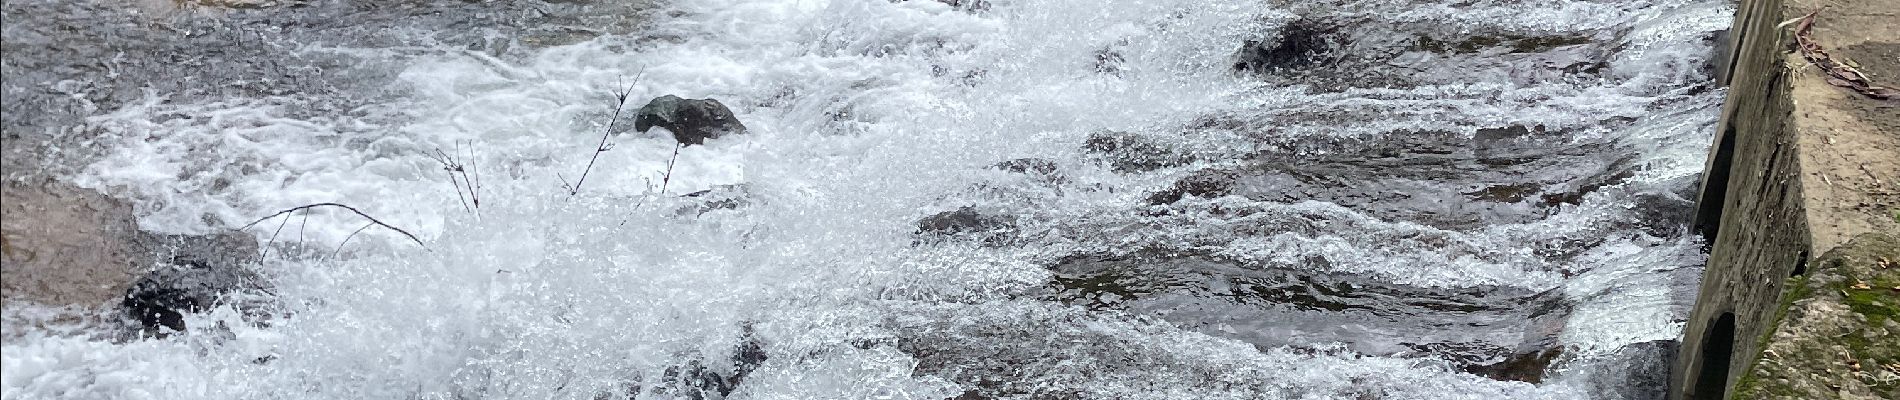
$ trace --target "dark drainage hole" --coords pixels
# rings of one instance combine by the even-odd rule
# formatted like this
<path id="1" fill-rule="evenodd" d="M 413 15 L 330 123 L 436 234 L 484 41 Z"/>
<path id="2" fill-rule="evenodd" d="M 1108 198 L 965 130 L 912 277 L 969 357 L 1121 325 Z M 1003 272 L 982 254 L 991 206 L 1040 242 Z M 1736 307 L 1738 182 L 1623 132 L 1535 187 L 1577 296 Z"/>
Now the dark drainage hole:
<path id="1" fill-rule="evenodd" d="M 1807 271 L 1807 265 L 1809 257 L 1809 253 L 1807 251 L 1803 251 L 1798 254 L 1797 263 L 1791 272 L 1790 277 L 1797 277 L 1805 275 Z"/>
<path id="2" fill-rule="evenodd" d="M 1702 343 L 1699 358 L 1699 371 L 1689 398 L 1693 400 L 1721 400 L 1725 398 L 1732 354 L 1734 349 L 1735 329 L 1734 313 L 1726 312 L 1721 315 L 1716 322 L 1709 327 Z"/>

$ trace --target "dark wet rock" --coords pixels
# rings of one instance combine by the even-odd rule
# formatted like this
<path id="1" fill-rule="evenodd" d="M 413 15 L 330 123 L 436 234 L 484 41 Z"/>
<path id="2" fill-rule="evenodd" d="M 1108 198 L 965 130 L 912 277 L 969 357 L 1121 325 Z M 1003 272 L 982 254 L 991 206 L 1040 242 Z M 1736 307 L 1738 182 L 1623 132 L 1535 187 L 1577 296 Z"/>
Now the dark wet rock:
<path id="1" fill-rule="evenodd" d="M 1120 337 L 1092 330 L 1066 328 L 1088 324 L 1087 315 L 1075 314 L 1050 316 L 1013 314 L 982 318 L 971 318 L 948 315 L 889 321 L 899 333 L 894 339 L 875 345 L 892 347 L 916 359 L 915 373 L 939 377 L 963 386 L 966 390 L 954 399 L 1067 399 L 1090 398 L 1077 392 L 1090 379 L 1137 374 L 1164 369 L 1202 373 L 1207 366 L 1180 363 L 1135 338 Z M 1064 377 L 1069 379 L 1024 380 L 1022 376 Z M 1035 332 L 1027 336 L 1016 332 Z M 1074 368 L 1085 364 L 1089 368 Z"/>
<path id="2" fill-rule="evenodd" d="M 182 313 L 201 311 L 216 304 L 223 293 L 242 288 L 257 288 L 259 281 L 245 269 L 258 249 L 255 239 L 241 232 L 213 235 L 160 235 L 138 230 L 130 205 L 94 191 L 51 180 L 30 179 L 5 181 L 4 219 L 0 219 L 5 235 L 4 295 L 9 301 L 22 300 L 46 305 L 91 307 L 118 304 L 148 332 L 157 333 L 160 326 L 183 331 Z"/>
<path id="3" fill-rule="evenodd" d="M 1546 49 L 1536 52 L 1515 52 L 1498 56 L 1495 62 L 1507 67 L 1493 70 L 1504 73 L 1513 83 L 1530 84 L 1599 75 L 1611 66 L 1606 60 L 1606 52 L 1602 47 L 1592 44 L 1577 44 Z"/>
<path id="4" fill-rule="evenodd" d="M 1561 191 L 1549 192 L 1541 197 L 1544 206 L 1555 206 L 1563 204 L 1577 205 L 1582 203 L 1584 197 L 1605 187 L 1622 183 L 1634 175 L 1632 170 L 1623 170 L 1613 174 L 1592 176 L 1574 181 L 1570 184 L 1571 188 L 1567 190 L 1559 189 Z"/>
<path id="5" fill-rule="evenodd" d="M 987 213 L 971 206 L 965 206 L 956 210 L 939 213 L 919 220 L 917 234 L 924 237 L 965 237 L 976 238 L 988 243 L 1000 243 L 1004 236 L 1015 228 L 1016 223 L 1013 218 Z"/>
<path id="6" fill-rule="evenodd" d="M 1540 192 L 1545 188 L 1544 184 L 1533 182 L 1523 183 L 1491 185 L 1480 190 L 1463 193 L 1474 200 L 1505 203 L 1515 203 L 1520 202 L 1532 195 Z"/>
<path id="7" fill-rule="evenodd" d="M 550 4 L 539 2 L 391 1 L 320 1 L 304 7 L 285 7 L 305 0 L 68 1 L 60 0 L 23 0 L 0 2 L 6 20 L 4 61 L 7 76 L 0 88 L 7 100 L 0 103 L 0 132 L 36 132 L 81 124 L 84 117 L 144 100 L 148 89 L 166 97 L 169 103 L 182 104 L 233 97 L 295 96 L 298 100 L 282 117 L 355 114 L 351 110 L 384 100 L 362 96 L 401 96 L 399 72 L 408 62 L 391 62 L 369 54 L 418 53 L 407 51 L 371 51 L 358 54 L 301 51 L 312 42 L 347 48 L 390 50 L 467 44 L 507 60 L 536 53 L 539 48 L 578 41 L 570 38 L 631 33 L 646 22 L 641 11 L 653 8 L 652 1 L 616 2 L 587 1 L 583 4 Z M 203 5 L 277 4 L 267 9 L 201 10 Z M 586 27 L 588 33 L 571 34 L 573 27 Z M 535 43 L 541 37 L 559 37 L 549 43 Z M 93 135 L 68 135 L 88 139 Z"/>
<path id="8" fill-rule="evenodd" d="M 1124 69 L 1123 64 L 1126 63 L 1126 59 L 1121 52 L 1111 48 L 1099 50 L 1095 54 L 1095 61 L 1094 66 L 1095 72 L 1105 74 L 1120 76 Z"/>
<path id="9" fill-rule="evenodd" d="M 1114 171 L 1124 173 L 1143 172 L 1184 165 L 1194 162 L 1194 157 L 1171 145 L 1143 135 L 1124 132 L 1105 131 L 1092 134 L 1084 141 L 1083 152 L 1101 157 Z"/>
<path id="10" fill-rule="evenodd" d="M 959 10 L 973 12 L 989 10 L 991 6 L 990 1 L 986 0 L 934 0 L 947 5 Z"/>
<path id="11" fill-rule="evenodd" d="M 747 185 L 741 184 L 733 185 L 718 185 L 708 189 L 697 191 L 683 195 L 682 197 L 698 200 L 697 202 L 680 208 L 675 212 L 679 215 L 698 215 L 717 210 L 732 210 L 742 208 L 751 204 L 751 196 Z"/>
<path id="12" fill-rule="evenodd" d="M 1567 317 L 1568 301 L 1556 293 L 1534 294 L 1522 289 L 1502 287 L 1434 288 L 1390 283 L 1351 274 L 1323 272 L 1325 260 L 1308 260 L 1306 265 L 1266 265 L 1228 261 L 1212 256 L 1146 250 L 1127 256 L 1080 255 L 1050 265 L 1053 276 L 1046 299 L 1101 310 L 1114 310 L 1157 317 L 1204 333 L 1241 340 L 1263 348 L 1302 344 L 1311 337 L 1347 344 L 1352 350 L 1376 354 L 1405 354 L 1451 358 L 1462 367 L 1492 364 L 1514 351 L 1540 351 L 1557 346 L 1549 322 Z"/>
<path id="13" fill-rule="evenodd" d="M 1085 255 L 1071 257 L 1049 266 L 1054 275 L 1046 299 L 1082 306 L 1094 310 L 1112 310 L 1156 317 L 1207 334 L 1241 340 L 1262 348 L 1301 345 L 1315 339 L 1342 343 L 1355 352 L 1448 360 L 1453 367 L 1498 379 L 1537 382 L 1564 353 L 1559 337 L 1572 309 L 1572 301 L 1557 289 L 1537 293 L 1506 287 L 1433 288 L 1391 283 L 1353 274 L 1320 272 L 1327 268 L 1325 259 L 1310 259 L 1294 264 L 1259 264 L 1224 260 L 1215 256 L 1155 248 L 1123 256 Z"/>
<path id="14" fill-rule="evenodd" d="M 1521 341 L 1512 346 L 1500 346 L 1490 343 L 1442 343 L 1408 344 L 1421 354 L 1427 354 L 1451 361 L 1463 371 L 1497 380 L 1539 383 L 1548 378 L 1554 366 L 1561 365 L 1569 353 L 1559 337 L 1572 311 L 1573 303 L 1556 288 L 1521 300 L 1524 322 L 1514 326 L 1524 331 Z"/>
<path id="15" fill-rule="evenodd" d="M 1028 175 L 1047 182 L 1054 182 L 1058 183 L 1066 180 L 1060 172 L 1060 166 L 1055 162 L 1047 159 L 1037 158 L 1020 158 L 1000 162 L 991 166 L 990 168 L 1009 172 Z"/>
<path id="16" fill-rule="evenodd" d="M 1564 351 L 1560 346 L 1531 352 L 1511 354 L 1502 361 L 1492 364 L 1466 367 L 1464 371 L 1498 380 L 1517 381 L 1532 383 L 1541 383 L 1548 368 Z"/>
<path id="17" fill-rule="evenodd" d="M 308 5 L 309 0 L 188 0 L 182 0 L 178 3 L 188 4 L 203 7 L 214 7 L 234 9 L 257 9 L 281 7 L 295 7 Z"/>
<path id="18" fill-rule="evenodd" d="M 665 395 L 674 398 L 698 400 L 723 399 L 735 392 L 746 378 L 769 358 L 751 325 L 745 325 L 740 342 L 729 357 L 722 361 L 709 362 L 701 358 L 695 358 L 683 364 L 667 368 L 662 374 L 657 386 L 652 389 L 651 394 Z M 635 386 L 628 389 L 630 396 L 643 393 L 642 388 Z"/>
<path id="19" fill-rule="evenodd" d="M 138 280 L 127 292 L 121 304 L 129 316 L 138 321 L 146 333 L 164 335 L 168 330 L 181 332 L 187 329 L 182 314 L 201 312 L 226 302 L 230 294 L 240 291 L 256 291 L 264 288 L 264 281 L 244 264 L 230 260 L 220 261 L 218 257 L 180 256 L 173 259 L 179 263 L 162 265 Z"/>
<path id="20" fill-rule="evenodd" d="M 654 127 L 660 127 L 668 129 L 679 143 L 687 145 L 703 144 L 705 140 L 721 137 L 730 134 L 744 134 L 747 129 L 726 106 L 714 99 L 685 99 L 672 95 L 665 95 L 652 100 L 640 109 L 635 116 L 635 129 L 643 133 Z"/>
<path id="21" fill-rule="evenodd" d="M 1335 92 L 1358 88 L 1393 88 L 1404 89 L 1457 82 L 1472 82 L 1475 75 L 1486 81 L 1507 81 L 1520 84 L 1535 84 L 1563 80 L 1576 75 L 1596 75 L 1607 69 L 1607 47 L 1595 43 L 1595 32 L 1471 32 L 1463 28 L 1454 32 L 1421 32 L 1414 26 L 1325 10 L 1308 10 L 1305 16 L 1268 37 L 1244 42 L 1233 58 L 1233 69 L 1256 77 L 1291 85 L 1302 85 L 1314 91 Z"/>
<path id="22" fill-rule="evenodd" d="M 1687 232 L 1695 207 L 1693 197 L 1685 197 L 1671 193 L 1639 193 L 1628 200 L 1634 203 L 1634 223 L 1647 234 L 1657 237 L 1674 237 Z"/>
<path id="23" fill-rule="evenodd" d="M 736 384 L 698 360 L 693 360 L 684 365 L 670 367 L 662 374 L 658 393 L 665 394 L 687 399 L 722 399 L 736 389 Z"/>
<path id="24" fill-rule="evenodd" d="M 1021 158 L 1000 162 L 992 166 L 992 168 L 1011 172 L 1047 176 L 1057 174 L 1059 166 L 1053 161 L 1039 158 Z"/>
<path id="25" fill-rule="evenodd" d="M 752 327 L 748 325 L 743 327 L 741 342 L 731 358 L 733 365 L 733 375 L 730 379 L 736 382 L 742 380 L 769 359 L 769 355 L 765 352 L 763 344 Z"/>
<path id="26" fill-rule="evenodd" d="M 1591 391 L 1605 398 L 1635 400 L 1660 400 L 1666 397 L 1671 365 L 1680 347 L 1680 342 L 1673 340 L 1657 340 L 1624 345 L 1600 361 L 1602 375 L 1589 380 Z"/>
<path id="27" fill-rule="evenodd" d="M 1300 69 L 1309 67 L 1329 58 L 1334 49 L 1333 42 L 1337 40 L 1337 27 L 1318 20 L 1304 19 L 1289 24 L 1282 29 L 1276 38 L 1268 40 L 1246 40 L 1236 54 L 1234 70 L 1259 73 L 1274 72 L 1289 69 Z"/>
<path id="28" fill-rule="evenodd" d="M 991 7 L 990 0 L 923 0 L 926 1 L 933 1 L 947 5 L 956 10 L 968 12 L 979 12 L 988 10 Z M 912 0 L 889 0 L 893 3 L 907 2 Z"/>
<path id="29" fill-rule="evenodd" d="M 1269 149 L 1241 161 L 1239 165 L 1201 171 L 1146 199 L 1149 204 L 1170 204 L 1189 194 L 1201 197 L 1240 196 L 1257 201 L 1284 203 L 1315 201 L 1333 203 L 1384 220 L 1413 222 L 1446 229 L 1464 229 L 1500 223 L 1519 223 L 1542 218 L 1549 208 L 1580 203 L 1590 194 L 1625 183 L 1635 167 L 1626 160 L 1610 158 L 1622 153 L 1609 144 L 1566 144 L 1551 135 L 1539 135 L 1534 127 L 1509 127 L 1486 131 L 1479 139 L 1450 133 L 1392 132 L 1382 140 L 1321 146 L 1286 145 L 1287 150 Z"/>
<path id="30" fill-rule="evenodd" d="M 1519 124 L 1500 127 L 1481 128 L 1476 130 L 1474 134 L 1474 139 L 1478 141 L 1487 141 L 1508 140 L 1522 138 L 1530 136 L 1534 133 L 1539 134 L 1546 133 L 1546 128 L 1542 125 L 1527 126 Z"/>
<path id="31" fill-rule="evenodd" d="M 1232 192 L 1239 175 L 1231 171 L 1220 169 L 1209 169 L 1195 172 L 1181 179 L 1168 188 L 1152 195 L 1147 199 L 1147 203 L 1157 205 L 1169 204 L 1179 201 L 1185 197 L 1190 196 L 1201 198 L 1216 198 L 1228 195 Z"/>
<path id="32" fill-rule="evenodd" d="M 1591 38 L 1582 36 L 1563 36 L 1478 35 L 1449 40 L 1436 39 L 1430 36 L 1420 36 L 1417 42 L 1417 49 L 1439 53 L 1476 53 L 1495 50 L 1511 53 L 1537 53 L 1546 52 L 1562 47 L 1589 44 L 1594 42 Z"/>
<path id="33" fill-rule="evenodd" d="M 237 232 L 228 232 L 214 235 L 152 235 L 142 240 L 149 254 L 162 264 L 183 265 L 226 266 L 241 266 L 254 262 L 260 248 L 255 238 L 248 234 Z"/>

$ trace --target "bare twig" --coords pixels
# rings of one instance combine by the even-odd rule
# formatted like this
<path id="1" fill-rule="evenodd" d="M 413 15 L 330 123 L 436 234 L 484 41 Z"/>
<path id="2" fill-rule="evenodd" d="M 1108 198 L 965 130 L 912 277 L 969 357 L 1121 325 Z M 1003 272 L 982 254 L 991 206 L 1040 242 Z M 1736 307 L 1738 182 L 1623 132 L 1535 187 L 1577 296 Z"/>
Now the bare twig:
<path id="1" fill-rule="evenodd" d="M 336 258 L 340 253 L 343 248 L 348 242 L 350 240 L 359 233 L 368 228 L 375 225 L 375 223 L 366 223 L 365 225 L 355 230 L 341 241 L 333 252 L 331 256 L 332 259 Z"/>
<path id="2" fill-rule="evenodd" d="M 465 161 L 472 162 L 475 157 L 472 144 L 468 151 L 464 154 L 462 143 L 458 141 L 455 145 L 455 150 L 453 154 L 446 152 L 439 148 L 435 149 L 433 154 L 424 154 L 441 164 L 452 185 L 456 190 L 458 197 L 465 210 L 472 213 L 480 209 L 480 187 L 478 179 L 471 177 L 471 173 L 475 168 L 471 165 L 464 165 Z"/>
<path id="3" fill-rule="evenodd" d="M 300 225 L 298 235 L 298 241 L 296 246 L 299 252 L 303 252 L 305 249 L 305 231 L 307 227 L 308 219 L 311 213 L 305 212 L 302 219 L 300 221 Z"/>
<path id="4" fill-rule="evenodd" d="M 481 186 L 479 175 L 479 169 L 475 162 L 477 158 L 471 142 L 468 156 L 464 159 L 468 161 L 468 171 L 463 174 L 464 181 L 468 181 L 471 188 L 471 197 L 475 208 L 479 209 L 481 204 L 479 195 Z M 473 172 L 474 180 L 469 180 L 469 174 Z"/>
<path id="5" fill-rule="evenodd" d="M 1794 32 L 1795 46 L 1804 58 L 1814 65 L 1822 69 L 1827 76 L 1824 80 L 1831 85 L 1851 89 L 1861 94 L 1872 98 L 1890 100 L 1900 99 L 1900 89 L 1876 85 L 1868 78 L 1854 67 L 1836 60 L 1810 35 L 1816 16 L 1821 10 L 1816 10 L 1799 19 Z"/>
<path id="6" fill-rule="evenodd" d="M 458 199 L 465 209 L 465 211 L 472 211 L 465 196 L 460 184 L 454 176 L 454 171 L 456 167 L 452 162 L 447 154 L 440 149 L 436 148 L 434 154 L 428 154 L 428 156 L 444 166 L 445 173 L 458 195 Z"/>
<path id="7" fill-rule="evenodd" d="M 260 261 L 267 256 L 270 248 L 270 245 L 274 243 L 275 238 L 279 235 L 291 217 L 287 216 L 280 222 L 280 224 L 273 232 L 263 247 L 261 245 Z M 258 222 L 262 222 L 264 220 L 260 220 L 251 224 L 253 225 Z M 275 213 L 272 217 L 276 216 Z M 245 226 L 249 227 L 250 225 Z"/>
<path id="8" fill-rule="evenodd" d="M 566 185 L 564 177 L 562 179 L 571 196 L 577 194 L 592 168 L 597 161 L 600 154 L 611 149 L 609 141 L 616 123 L 626 105 L 628 98 L 644 72 L 643 70 L 635 75 L 634 81 L 621 90 L 616 92 L 614 110 L 608 122 L 604 128 L 601 138 L 583 172 L 572 185 Z"/>
<path id="9" fill-rule="evenodd" d="M 670 178 L 673 172 L 674 166 L 680 151 L 684 144 L 682 143 L 676 143 L 676 145 L 663 176 L 662 183 L 659 194 L 664 194 L 668 185 L 670 182 Z"/>
<path id="10" fill-rule="evenodd" d="M 403 235 L 426 250 L 427 246 L 419 238 L 407 231 L 385 223 L 353 207 L 343 204 L 326 202 L 300 206 L 280 211 L 264 217 L 238 228 L 238 230 L 243 230 L 262 222 L 275 217 L 303 210 L 320 207 L 334 207 L 343 208 L 367 219 L 373 224 L 378 225 L 397 232 Z"/>

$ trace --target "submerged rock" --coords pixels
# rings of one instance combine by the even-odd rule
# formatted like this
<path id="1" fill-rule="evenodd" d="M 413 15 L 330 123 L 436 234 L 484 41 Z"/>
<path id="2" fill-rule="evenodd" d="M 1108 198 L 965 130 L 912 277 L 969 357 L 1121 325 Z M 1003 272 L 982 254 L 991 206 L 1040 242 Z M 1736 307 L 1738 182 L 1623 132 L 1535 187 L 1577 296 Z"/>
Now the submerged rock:
<path id="1" fill-rule="evenodd" d="M 1011 172 L 1045 176 L 1055 175 L 1058 171 L 1058 165 L 1053 161 L 1040 158 L 1020 158 L 999 162 L 990 168 Z"/>
<path id="2" fill-rule="evenodd" d="M 653 99 L 639 110 L 635 118 L 635 129 L 643 133 L 654 127 L 662 127 L 670 131 L 678 142 L 685 145 L 703 144 L 705 140 L 717 138 L 730 134 L 743 134 L 748 130 L 726 106 L 714 99 L 684 99 L 671 94 Z"/>
<path id="3" fill-rule="evenodd" d="M 1193 157 L 1172 146 L 1142 135 L 1124 132 L 1105 131 L 1092 134 L 1084 141 L 1083 152 L 1101 157 L 1115 172 L 1127 173 L 1142 172 L 1185 165 L 1194 162 Z"/>
<path id="4" fill-rule="evenodd" d="M 1635 400 L 1660 400 L 1665 398 L 1671 366 L 1680 346 L 1680 342 L 1675 340 L 1655 340 L 1622 346 L 1603 360 L 1603 375 L 1589 380 L 1592 392 L 1608 398 Z"/>
<path id="5" fill-rule="evenodd" d="M 1065 177 L 1060 173 L 1060 169 L 1057 163 L 1048 159 L 1036 158 L 1021 158 L 1004 161 L 993 165 L 989 168 L 1015 173 L 1029 175 L 1045 182 L 1058 183 L 1066 181 Z"/>
<path id="6" fill-rule="evenodd" d="M 1437 288 L 1389 283 L 1352 274 L 1321 272 L 1329 261 L 1317 258 L 1284 265 L 1231 261 L 1215 255 L 1186 253 L 1171 249 L 1145 249 L 1129 255 L 1082 254 L 1049 265 L 1052 277 L 1046 299 L 1096 309 L 1109 309 L 1154 316 L 1213 335 L 1245 341 L 1264 348 L 1302 344 L 1302 338 L 1325 337 L 1366 353 L 1391 354 L 1430 348 L 1429 354 L 1439 354 L 1443 343 L 1469 344 L 1456 350 L 1469 357 L 1462 366 L 1490 363 L 1510 353 L 1540 351 L 1555 346 L 1555 340 L 1545 340 L 1545 332 L 1556 333 L 1540 322 L 1565 318 L 1566 302 L 1558 292 L 1535 293 L 1512 287 Z M 1430 338 L 1432 345 L 1416 345 L 1421 338 Z"/>
<path id="7" fill-rule="evenodd" d="M 751 204 L 749 188 L 743 183 L 733 185 L 718 185 L 711 188 L 686 194 L 681 197 L 700 200 L 699 202 L 679 208 L 675 213 L 679 215 L 698 215 L 717 210 L 725 210 L 738 209 Z"/>
<path id="8" fill-rule="evenodd" d="M 1498 380 L 1517 381 L 1532 383 L 1541 383 L 1549 366 L 1563 353 L 1563 347 L 1553 347 L 1535 351 L 1511 354 L 1502 361 L 1490 364 L 1469 366 L 1465 367 L 1464 371 Z"/>
<path id="9" fill-rule="evenodd" d="M 1155 205 L 1161 205 L 1174 203 L 1187 196 L 1191 196 L 1203 198 L 1213 198 L 1225 196 L 1233 192 L 1233 188 L 1238 178 L 1236 172 L 1220 169 L 1209 169 L 1196 172 L 1178 181 L 1168 189 L 1155 193 L 1148 198 L 1147 203 Z"/>
<path id="10" fill-rule="evenodd" d="M 745 325 L 738 345 L 730 356 L 723 361 L 709 362 L 697 357 L 683 364 L 667 368 L 662 374 L 659 384 L 649 392 L 638 386 L 629 387 L 627 398 L 641 398 L 643 393 L 667 395 L 673 398 L 701 400 L 708 399 L 724 399 L 737 390 L 747 377 L 769 358 L 751 325 Z"/>
<path id="11" fill-rule="evenodd" d="M 1427 35 L 1418 37 L 1416 47 L 1421 50 L 1437 53 L 1475 53 L 1491 50 L 1499 50 L 1511 53 L 1540 53 L 1567 46 L 1583 45 L 1593 43 L 1592 37 L 1569 35 L 1555 35 L 1537 36 L 1498 34 L 1461 37 L 1453 39 L 1440 39 Z"/>
<path id="12" fill-rule="evenodd" d="M 919 236 L 940 238 L 949 237 L 965 237 L 978 239 L 991 244 L 1000 242 L 1007 233 L 1015 228 L 1015 221 L 1011 218 L 985 213 L 974 207 L 966 206 L 956 210 L 939 213 L 919 220 L 917 233 Z"/>
<path id="13" fill-rule="evenodd" d="M 257 252 L 256 240 L 242 233 L 214 235 L 160 235 L 138 230 L 130 205 L 94 191 L 55 181 L 27 179 L 7 182 L 4 194 L 4 241 L 0 241 L 5 260 L 3 292 L 8 301 L 26 301 L 51 306 L 108 307 L 116 303 L 147 332 L 160 333 L 159 326 L 176 332 L 186 329 L 181 314 L 205 310 L 218 303 L 222 295 L 236 289 L 259 287 L 259 280 L 244 267 Z"/>
<path id="14" fill-rule="evenodd" d="M 1379 141 L 1328 148 L 1261 151 L 1229 165 L 1197 172 L 1144 199 L 1151 205 L 1172 204 L 1189 195 L 1205 198 L 1240 195 L 1250 200 L 1280 203 L 1315 201 L 1336 204 L 1382 220 L 1414 222 L 1442 229 L 1468 229 L 1499 223 L 1520 223 L 1541 218 L 1552 209 L 1583 203 L 1590 195 L 1609 190 L 1617 197 L 1642 188 L 1621 188 L 1636 166 L 1617 155 L 1616 145 L 1552 143 L 1553 139 L 1538 135 L 1505 141 L 1504 137 L 1534 132 L 1532 128 L 1489 130 L 1480 139 L 1448 134 L 1394 132 Z"/>
<path id="15" fill-rule="evenodd" d="M 1267 264 L 1227 260 L 1219 256 L 1172 249 L 1144 249 L 1128 255 L 1089 254 L 1073 256 L 1048 267 L 1053 274 L 1046 299 L 1098 310 L 1112 310 L 1156 317 L 1207 334 L 1241 340 L 1262 348 L 1303 345 L 1306 338 L 1323 337 L 1358 353 L 1442 359 L 1467 372 L 1501 380 L 1538 382 L 1567 352 L 1559 337 L 1573 304 L 1560 289 L 1534 293 L 1520 288 L 1493 286 L 1442 288 L 1390 283 L 1354 274 L 1321 272 L 1329 261 L 1317 257 L 1293 264 Z"/>
<path id="16" fill-rule="evenodd" d="M 1301 20 L 1292 23 L 1283 28 L 1276 40 L 1246 40 L 1236 54 L 1235 70 L 1251 72 L 1270 72 L 1285 69 L 1296 69 L 1308 67 L 1327 58 L 1332 51 L 1331 42 L 1337 28 L 1327 27 L 1315 20 Z"/>
<path id="17" fill-rule="evenodd" d="M 231 235 L 229 239 L 184 238 L 171 240 L 174 244 L 168 247 L 176 252 L 169 262 L 161 264 L 135 282 L 127 291 L 121 303 L 128 315 L 139 322 L 145 332 L 163 336 L 168 331 L 182 332 L 187 329 L 182 314 L 201 312 L 226 302 L 229 294 L 240 291 L 264 289 L 263 279 L 248 268 L 241 255 L 228 251 L 229 247 L 221 243 L 241 242 L 249 237 Z"/>

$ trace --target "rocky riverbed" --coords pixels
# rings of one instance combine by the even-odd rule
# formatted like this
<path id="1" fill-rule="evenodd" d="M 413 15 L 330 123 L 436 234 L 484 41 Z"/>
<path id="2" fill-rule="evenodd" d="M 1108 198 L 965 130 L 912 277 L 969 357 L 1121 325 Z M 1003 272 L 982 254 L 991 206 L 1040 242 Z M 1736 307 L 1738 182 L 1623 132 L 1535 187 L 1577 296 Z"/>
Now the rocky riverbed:
<path id="1" fill-rule="evenodd" d="M 340 0 L 123 3 L 97 0 L 6 2 L 6 397 L 195 398 L 1657 398 L 1703 256 L 1685 223 L 1721 96 L 1706 62 L 1733 9 L 1721 1 L 1665 0 L 1521 2 L 1325 1 L 703 1 L 364 2 Z"/>

